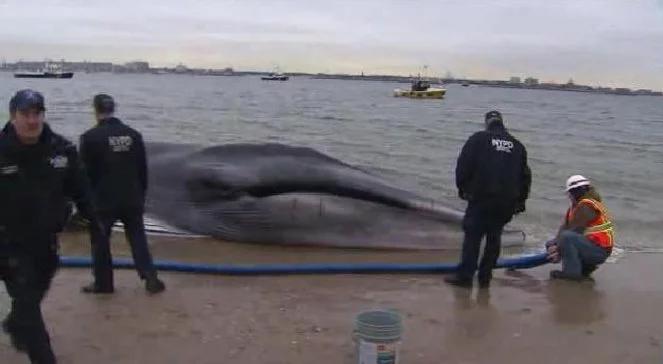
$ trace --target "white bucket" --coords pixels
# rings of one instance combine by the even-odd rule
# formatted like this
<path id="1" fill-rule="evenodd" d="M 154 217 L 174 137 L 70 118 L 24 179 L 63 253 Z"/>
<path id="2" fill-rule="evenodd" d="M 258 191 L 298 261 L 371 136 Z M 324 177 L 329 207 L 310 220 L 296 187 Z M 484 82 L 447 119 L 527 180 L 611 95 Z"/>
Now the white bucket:
<path id="1" fill-rule="evenodd" d="M 402 324 L 401 318 L 398 313 L 391 311 L 367 311 L 358 315 L 356 319 L 356 324 L 355 333 L 358 340 L 358 364 L 398 364 L 399 360 L 399 351 L 401 342 Z"/>
<path id="2" fill-rule="evenodd" d="M 358 348 L 358 364 L 398 364 L 399 360 L 400 340 L 392 343 L 375 343 L 359 339 Z"/>

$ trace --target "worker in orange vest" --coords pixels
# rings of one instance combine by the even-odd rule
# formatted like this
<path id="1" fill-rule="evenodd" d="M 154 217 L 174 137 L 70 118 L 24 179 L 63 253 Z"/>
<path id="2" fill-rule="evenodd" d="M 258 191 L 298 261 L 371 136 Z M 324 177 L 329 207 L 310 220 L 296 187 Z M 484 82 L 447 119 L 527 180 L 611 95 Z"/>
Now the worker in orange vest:
<path id="1" fill-rule="evenodd" d="M 550 277 L 554 279 L 581 280 L 589 277 L 592 272 L 610 256 L 614 242 L 614 229 L 613 224 L 599 194 L 586 177 L 579 175 L 573 175 L 566 181 L 566 188 L 571 204 L 560 227 L 556 238 L 546 244 L 549 260 L 554 263 L 562 262 L 562 270 L 554 270 L 550 272 Z"/>

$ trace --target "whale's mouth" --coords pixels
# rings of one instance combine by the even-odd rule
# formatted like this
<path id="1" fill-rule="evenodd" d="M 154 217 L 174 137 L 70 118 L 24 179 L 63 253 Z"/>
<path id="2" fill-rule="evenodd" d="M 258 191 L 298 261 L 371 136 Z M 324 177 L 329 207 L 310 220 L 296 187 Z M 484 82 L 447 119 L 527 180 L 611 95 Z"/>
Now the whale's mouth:
<path id="1" fill-rule="evenodd" d="M 198 234 L 175 227 L 157 218 L 149 216 L 144 216 L 144 224 L 145 232 L 150 235 L 156 236 L 184 237 L 189 238 L 201 238 L 207 236 Z M 125 230 L 123 224 L 118 220 L 113 226 L 113 230 L 122 232 Z"/>
<path id="2" fill-rule="evenodd" d="M 381 204 L 404 209 L 413 207 L 405 201 L 380 193 L 334 183 L 298 182 L 293 182 L 262 184 L 254 184 L 240 187 L 236 187 L 222 182 L 218 180 L 200 179 L 194 182 L 190 181 L 187 185 L 193 201 L 201 203 L 220 200 L 231 201 L 239 199 L 243 197 L 251 197 L 256 199 L 273 197 L 295 193 L 327 195 L 348 198 Z"/>

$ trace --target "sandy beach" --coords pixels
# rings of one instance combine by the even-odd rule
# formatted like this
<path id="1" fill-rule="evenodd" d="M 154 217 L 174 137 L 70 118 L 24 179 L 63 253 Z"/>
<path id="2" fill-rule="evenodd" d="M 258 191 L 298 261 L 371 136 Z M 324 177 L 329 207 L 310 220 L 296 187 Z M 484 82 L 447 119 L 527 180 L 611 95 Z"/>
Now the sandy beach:
<path id="1" fill-rule="evenodd" d="M 79 287 L 89 282 L 90 272 L 84 269 L 60 269 L 43 307 L 55 350 L 61 363 L 336 363 L 357 363 L 351 334 L 356 313 L 373 308 L 397 309 L 403 315 L 405 330 L 401 352 L 401 363 L 657 363 L 663 361 L 663 321 L 659 311 L 663 304 L 663 289 L 659 281 L 663 273 L 663 256 L 652 254 L 627 254 L 616 263 L 607 264 L 595 273 L 595 282 L 572 283 L 547 280 L 550 266 L 515 272 L 499 271 L 490 290 L 467 290 L 446 286 L 439 275 L 373 275 L 234 277 L 162 273 L 169 290 L 160 295 L 147 296 L 134 271 L 116 271 L 116 294 L 107 296 L 87 296 L 79 293 Z M 185 242 L 167 238 L 153 240 L 153 250 L 156 257 L 194 261 L 203 256 L 225 257 L 233 261 L 304 261 L 294 251 L 306 252 L 306 261 L 433 261 L 436 257 L 424 252 L 376 252 L 236 245 L 209 241 Z M 13 352 L 6 335 L 0 335 L 0 363 L 28 363 L 26 356 Z M 79 234 L 63 236 L 63 251 L 68 254 L 85 254 L 85 237 Z M 118 255 L 126 254 L 126 244 L 116 235 L 114 249 Z M 0 314 L 7 313 L 7 298 L 3 286 L 0 290 Z"/>

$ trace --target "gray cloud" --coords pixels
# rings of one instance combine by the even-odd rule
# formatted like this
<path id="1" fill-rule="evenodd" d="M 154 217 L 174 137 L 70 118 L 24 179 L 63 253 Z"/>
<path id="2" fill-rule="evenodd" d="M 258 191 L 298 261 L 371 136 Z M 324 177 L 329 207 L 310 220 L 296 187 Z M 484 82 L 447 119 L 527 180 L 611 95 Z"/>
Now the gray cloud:
<path id="1" fill-rule="evenodd" d="M 451 1 L 341 0 L 321 2 L 300 0 L 282 1 L 137 1 L 117 0 L 113 2 L 0 0 L 0 42 L 3 46 L 0 55 L 8 59 L 37 58 L 99 59 L 120 62 L 143 58 L 157 65 L 171 65 L 182 62 L 191 66 L 269 69 L 277 62 L 286 71 L 393 73 L 406 74 L 415 73 L 426 63 L 434 74 L 442 75 L 448 70 L 459 76 L 503 79 L 515 75 L 562 81 L 572 77 L 579 82 L 663 89 L 663 1 L 584 0 L 532 1 Z"/>

